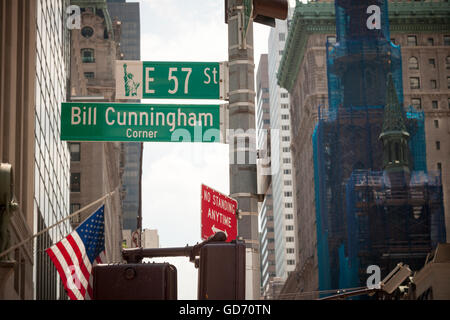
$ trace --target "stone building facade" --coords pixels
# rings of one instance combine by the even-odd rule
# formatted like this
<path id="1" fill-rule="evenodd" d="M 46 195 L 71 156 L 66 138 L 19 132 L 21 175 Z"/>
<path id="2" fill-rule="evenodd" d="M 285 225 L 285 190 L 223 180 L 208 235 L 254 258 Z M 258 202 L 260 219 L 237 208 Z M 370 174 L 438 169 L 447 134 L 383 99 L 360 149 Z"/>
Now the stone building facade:
<path id="1" fill-rule="evenodd" d="M 294 193 L 298 232 L 298 260 L 295 272 L 290 275 L 281 293 L 299 292 L 293 298 L 313 299 L 318 296 L 312 292 L 318 290 L 318 269 L 316 219 L 315 211 L 316 207 L 312 135 L 318 120 L 318 109 L 328 109 L 327 67 L 326 62 L 326 43 L 335 41 L 335 25 L 334 2 L 323 1 L 304 4 L 297 1 L 278 75 L 280 85 L 289 91 L 291 99 L 291 123 Z M 425 1 L 419 2 L 398 1 L 389 3 L 389 17 L 392 42 L 401 46 L 404 99 L 404 107 L 412 105 L 425 113 L 426 157 L 428 170 L 441 170 L 442 176 L 447 234 L 449 238 L 450 222 L 450 121 L 450 66 L 450 26 L 448 18 L 449 9 L 446 1 Z"/>
<path id="2" fill-rule="evenodd" d="M 102 102 L 115 101 L 115 61 L 121 59 L 119 44 L 120 38 L 120 23 L 111 20 L 107 7 L 106 1 L 83 1 L 72 1 L 72 4 L 80 6 L 81 10 L 81 24 L 80 29 L 71 30 L 71 59 L 70 102 Z M 81 142 L 71 141 L 69 145 L 71 156 L 71 182 L 70 205 L 71 212 L 77 211 L 108 193 L 115 191 L 113 195 L 105 200 L 105 253 L 107 262 L 121 262 L 122 234 L 123 217 L 122 210 L 122 202 L 123 198 L 122 181 L 124 158 L 122 143 L 118 142 Z M 93 209 L 91 208 L 82 212 L 71 221 L 73 227 L 75 227 L 91 214 Z"/>

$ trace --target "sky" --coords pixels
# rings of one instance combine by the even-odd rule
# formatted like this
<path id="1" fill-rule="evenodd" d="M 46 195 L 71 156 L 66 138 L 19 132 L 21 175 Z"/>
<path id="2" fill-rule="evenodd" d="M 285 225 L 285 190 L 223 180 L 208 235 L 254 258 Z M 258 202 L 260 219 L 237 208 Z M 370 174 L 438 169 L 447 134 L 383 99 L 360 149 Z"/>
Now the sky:
<path id="1" fill-rule="evenodd" d="M 200 229 L 200 197 L 201 183 L 229 195 L 229 174 L 228 145 L 217 143 L 159 143 L 145 142 L 144 146 L 143 161 L 142 200 L 143 228 L 158 229 L 160 247 L 181 247 L 201 242 Z M 141 61 L 194 61 L 217 62 L 228 60 L 228 27 L 224 20 L 224 0 L 140 0 L 141 20 Z M 163 261 L 171 263 L 177 268 L 178 278 L 178 299 L 197 300 L 197 271 L 187 257 L 154 259 L 150 261 Z M 261 53 L 267 53 L 268 37 L 271 27 L 255 24 L 254 32 L 255 75 Z M 163 103 L 188 103 L 192 104 L 211 103 L 224 103 L 217 101 L 184 101 L 176 100 Z M 142 100 L 143 103 L 160 103 L 162 100 Z"/>

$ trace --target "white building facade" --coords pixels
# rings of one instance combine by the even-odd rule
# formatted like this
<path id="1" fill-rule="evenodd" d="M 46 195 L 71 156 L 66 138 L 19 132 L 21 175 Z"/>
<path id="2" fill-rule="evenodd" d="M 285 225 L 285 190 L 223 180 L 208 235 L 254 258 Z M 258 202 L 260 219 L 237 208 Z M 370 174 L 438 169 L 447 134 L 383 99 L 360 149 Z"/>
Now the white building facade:
<path id="1" fill-rule="evenodd" d="M 289 273 L 295 269 L 296 261 L 296 227 L 294 215 L 293 187 L 291 150 L 290 149 L 291 139 L 289 105 L 289 93 L 284 89 L 279 87 L 277 83 L 277 72 L 282 56 L 288 32 L 288 21 L 276 20 L 276 27 L 270 30 L 268 49 L 270 107 L 270 125 L 272 132 L 277 129 L 279 134 L 275 135 L 271 135 L 271 151 L 273 206 L 275 239 L 275 250 L 276 272 L 276 276 L 286 280 Z"/>

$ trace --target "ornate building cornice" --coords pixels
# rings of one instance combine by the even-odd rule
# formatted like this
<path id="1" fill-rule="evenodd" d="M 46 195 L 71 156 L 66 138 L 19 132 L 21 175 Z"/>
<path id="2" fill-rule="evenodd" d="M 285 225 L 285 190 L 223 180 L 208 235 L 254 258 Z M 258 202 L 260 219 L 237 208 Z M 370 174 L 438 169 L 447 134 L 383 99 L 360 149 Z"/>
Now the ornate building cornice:
<path id="1" fill-rule="evenodd" d="M 303 3 L 297 0 L 286 43 L 283 56 L 278 71 L 278 84 L 290 92 L 296 80 L 297 74 L 303 58 L 309 36 L 313 34 L 333 34 L 336 32 L 335 25 L 335 6 L 334 2 L 317 2 Z M 436 1 L 389 1 L 389 15 L 390 31 L 393 33 L 450 32 L 450 7 L 447 1 L 441 0 Z"/>

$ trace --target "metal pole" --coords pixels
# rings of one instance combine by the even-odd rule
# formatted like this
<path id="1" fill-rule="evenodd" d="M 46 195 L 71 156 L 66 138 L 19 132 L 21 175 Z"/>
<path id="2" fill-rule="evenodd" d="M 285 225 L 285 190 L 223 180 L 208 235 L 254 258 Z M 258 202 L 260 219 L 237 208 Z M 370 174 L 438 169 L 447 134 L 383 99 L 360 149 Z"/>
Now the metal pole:
<path id="1" fill-rule="evenodd" d="M 243 0 L 225 0 L 228 20 L 228 50 L 229 72 L 229 127 L 228 140 L 230 148 L 230 196 L 237 200 L 241 219 L 238 222 L 238 237 L 246 243 L 246 277 L 248 285 L 246 285 L 246 299 L 259 299 L 260 293 L 260 278 L 258 222 L 257 203 L 258 205 L 257 186 L 256 157 L 255 104 L 254 74 L 253 34 L 253 22 L 249 23 L 246 39 L 241 39 L 242 16 Z"/>

